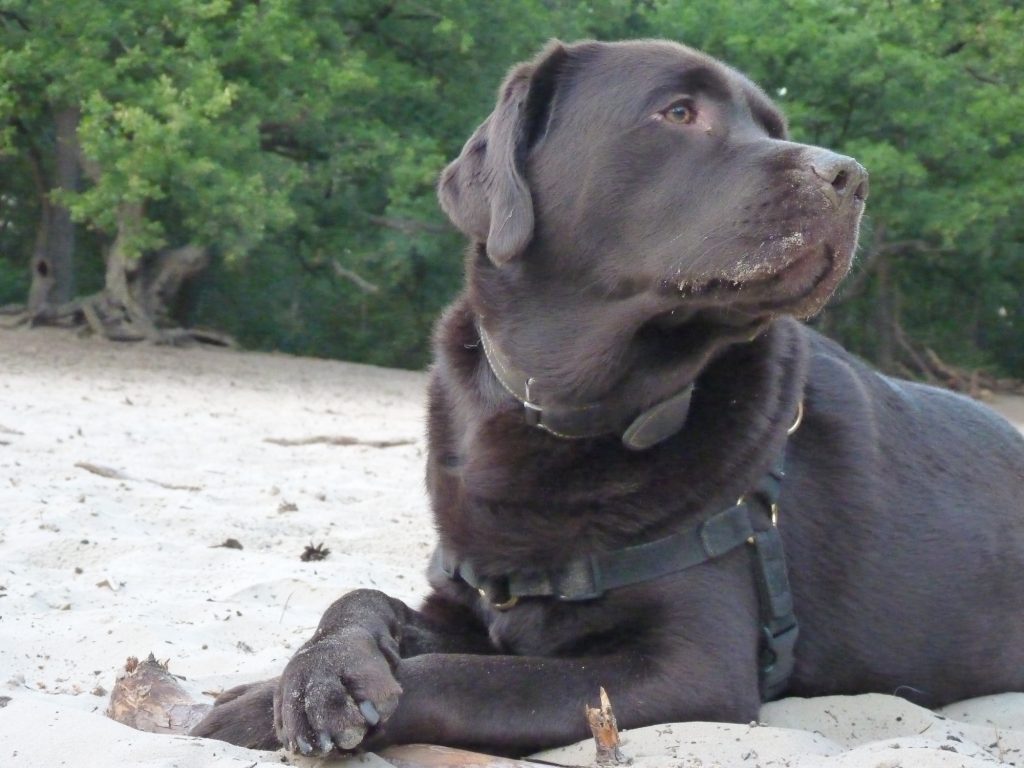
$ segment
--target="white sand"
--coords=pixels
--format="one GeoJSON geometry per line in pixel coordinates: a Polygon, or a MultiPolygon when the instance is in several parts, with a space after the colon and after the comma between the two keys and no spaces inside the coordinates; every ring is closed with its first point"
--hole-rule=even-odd
{"type": "MultiPolygon", "coordinates": [[[[282,754],[250,751],[211,741],[140,733],[108,720],[103,714],[116,671],[130,655],[166,658],[195,694],[275,675],[335,597],[352,588],[371,585],[414,603],[427,589],[422,574],[434,538],[423,489],[424,374],[273,355],[115,345],[50,331],[0,333],[0,767],[281,765],[282,754]],[[264,438],[302,439],[317,436],[414,441],[398,447],[270,444],[264,438]],[[305,545],[322,542],[332,553],[322,562],[299,561],[305,545]],[[240,541],[244,549],[215,548],[229,537],[240,541]],[[119,480],[75,466],[84,463],[119,480]]],[[[627,733],[626,752],[644,766],[973,766],[1024,763],[1024,694],[1009,694],[950,707],[947,720],[895,698],[879,696],[789,700],[765,706],[762,726],[692,723],[627,733]]],[[[560,751],[561,762],[590,763],[590,745],[578,754],[560,751]]],[[[384,765],[367,755],[362,764],[384,765]]],[[[316,764],[289,756],[293,764],[316,764]]]]}

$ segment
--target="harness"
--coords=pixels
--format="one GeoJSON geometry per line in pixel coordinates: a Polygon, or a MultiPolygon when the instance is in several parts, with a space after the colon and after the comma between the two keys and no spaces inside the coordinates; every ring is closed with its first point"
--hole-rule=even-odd
{"type": "MultiPolygon", "coordinates": [[[[799,632],[778,523],[778,503],[784,472],[784,454],[753,490],[741,497],[736,503],[680,531],[650,542],[575,558],[559,567],[541,570],[524,570],[493,577],[478,574],[469,561],[459,561],[454,553],[439,545],[433,554],[433,563],[451,579],[463,582],[477,590],[497,611],[510,610],[523,598],[546,598],[570,603],[598,599],[608,591],[665,577],[712,561],[747,545],[759,603],[760,644],[759,675],[762,700],[772,700],[785,691],[794,667],[794,648],[799,632]]],[[[642,442],[652,445],[679,431],[686,417],[685,409],[680,420],[680,400],[688,411],[691,387],[636,417],[626,429],[642,436],[642,442]],[[644,423],[656,426],[645,432],[644,423]],[[659,418],[658,411],[670,414],[659,418]]],[[[513,368],[502,355],[496,366],[496,349],[480,328],[484,352],[501,384],[524,404],[527,423],[562,437],[580,437],[584,435],[559,435],[541,417],[545,412],[529,399],[529,377],[513,368]],[[519,379],[526,383],[525,399],[514,390],[519,379]]],[[[587,406],[570,413],[569,419],[589,426],[593,409],[587,406]]],[[[794,433],[803,419],[802,402],[788,434],[794,433]]],[[[642,449],[640,445],[630,445],[623,435],[627,448],[642,449]]]]}

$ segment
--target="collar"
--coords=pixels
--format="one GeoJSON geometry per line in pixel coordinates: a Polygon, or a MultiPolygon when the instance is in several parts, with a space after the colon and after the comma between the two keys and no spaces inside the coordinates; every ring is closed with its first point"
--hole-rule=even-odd
{"type": "Polygon", "coordinates": [[[538,395],[536,379],[515,366],[484,329],[479,321],[477,327],[486,360],[502,387],[523,405],[525,422],[560,438],[571,439],[591,438],[612,434],[620,434],[624,446],[632,450],[645,450],[669,438],[682,428],[688,415],[693,389],[693,383],[668,398],[637,414],[623,411],[621,407],[606,401],[599,401],[578,405],[570,405],[553,401],[543,403],[538,395]]]}

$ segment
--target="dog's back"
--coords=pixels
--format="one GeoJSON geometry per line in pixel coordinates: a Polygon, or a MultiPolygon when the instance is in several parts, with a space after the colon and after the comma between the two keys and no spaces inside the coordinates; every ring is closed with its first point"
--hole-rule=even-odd
{"type": "Polygon", "coordinates": [[[969,696],[1024,688],[1024,596],[1019,575],[1024,569],[1024,437],[998,414],[968,398],[940,389],[880,375],[825,338],[810,332],[812,338],[805,422],[791,440],[789,470],[783,488],[781,529],[787,544],[797,615],[814,615],[803,624],[793,691],[802,694],[889,690],[933,706],[969,696]]]}

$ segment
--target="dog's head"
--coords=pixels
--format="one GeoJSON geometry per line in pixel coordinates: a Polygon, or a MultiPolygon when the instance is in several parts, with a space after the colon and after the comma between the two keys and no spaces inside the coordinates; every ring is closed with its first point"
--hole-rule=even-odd
{"type": "Polygon", "coordinates": [[[652,318],[668,326],[699,318],[733,326],[757,325],[781,313],[809,317],[822,307],[850,266],[867,191],[867,173],[856,161],[821,148],[789,142],[784,118],[763,92],[740,73],[698,52],[663,40],[620,43],[552,43],[532,61],[515,67],[500,88],[497,106],[441,176],[439,191],[442,206],[458,229],[483,246],[495,270],[517,265],[550,281],[566,280],[616,299],[644,296],[652,318]]]}

